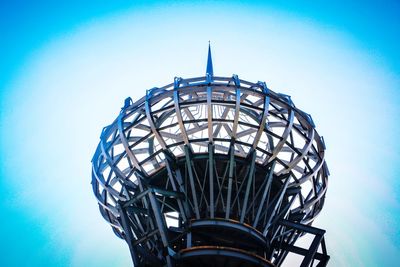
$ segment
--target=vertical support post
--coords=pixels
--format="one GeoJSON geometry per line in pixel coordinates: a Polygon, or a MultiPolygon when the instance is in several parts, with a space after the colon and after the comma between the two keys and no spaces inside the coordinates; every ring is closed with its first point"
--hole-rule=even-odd
{"type": "MultiPolygon", "coordinates": [[[[263,232],[263,234],[265,237],[267,233],[270,226],[271,222],[274,217],[277,210],[282,201],[284,195],[285,195],[287,187],[289,183],[290,177],[291,176],[287,175],[286,180],[280,191],[279,197],[276,202],[270,215],[263,232]]],[[[273,203],[270,204],[273,205],[273,203]]]]}
{"type": "Polygon", "coordinates": [[[213,158],[214,152],[214,145],[210,143],[208,144],[209,160],[209,184],[210,204],[210,218],[214,218],[214,209],[215,211],[214,204],[214,156],[213,158]]]}
{"type": "Polygon", "coordinates": [[[181,133],[181,135],[185,144],[185,145],[190,147],[190,145],[187,133],[185,128],[183,119],[180,107],[180,102],[179,91],[178,91],[181,79],[182,78],[175,78],[174,83],[174,93],[173,91],[174,106],[177,118],[178,123],[181,133]]]}
{"type": "Polygon", "coordinates": [[[266,198],[269,194],[270,187],[272,183],[274,170],[276,161],[273,161],[273,162],[269,170],[269,174],[268,172],[267,177],[268,180],[266,186],[265,186],[261,201],[259,206],[258,209],[253,225],[253,227],[256,227],[258,223],[263,206],[264,208],[264,203],[266,199],[266,198]]]}
{"type": "Polygon", "coordinates": [[[248,200],[250,192],[250,190],[254,174],[255,162],[256,154],[254,150],[251,153],[251,157],[250,170],[248,176],[245,194],[245,198],[244,198],[241,216],[240,218],[240,222],[243,224],[246,213],[248,200]]]}
{"type": "Polygon", "coordinates": [[[233,177],[234,159],[234,146],[233,142],[231,142],[229,156],[230,156],[229,165],[229,171],[228,186],[227,199],[226,210],[225,219],[229,219],[230,215],[231,206],[232,188],[233,177]]]}
{"type": "Polygon", "coordinates": [[[161,213],[160,208],[152,190],[150,190],[150,192],[148,194],[152,208],[159,231],[160,231],[161,239],[165,248],[166,247],[168,246],[168,241],[166,231],[166,225],[164,220],[162,217],[161,213]]]}
{"type": "Polygon", "coordinates": [[[208,128],[208,134],[209,142],[212,143],[213,143],[213,124],[212,119],[213,115],[212,100],[212,88],[213,87],[209,86],[207,88],[207,116],[208,128]]]}
{"type": "Polygon", "coordinates": [[[270,100],[268,94],[269,91],[265,83],[263,83],[259,82],[259,84],[263,89],[264,95],[265,93],[264,100],[264,108],[261,120],[259,121],[260,125],[255,137],[254,138],[252,148],[255,150],[257,147],[258,143],[265,128],[265,126],[268,114],[269,102],[270,100]]]}
{"type": "Polygon", "coordinates": [[[180,170],[179,168],[175,170],[176,179],[177,181],[181,192],[185,194],[185,200],[183,201],[184,209],[186,213],[187,219],[190,217],[191,212],[190,210],[188,201],[189,201],[188,197],[188,193],[184,186],[183,180],[182,179],[182,175],[180,170]]]}
{"type": "Polygon", "coordinates": [[[135,239],[131,231],[131,229],[128,220],[129,220],[127,215],[125,209],[122,208],[122,205],[119,205],[118,208],[120,212],[120,216],[123,229],[130,252],[131,256],[134,266],[139,266],[140,261],[139,260],[138,254],[136,248],[133,244],[133,240],[135,239]]]}
{"type": "MultiPolygon", "coordinates": [[[[178,188],[175,182],[175,177],[174,177],[171,165],[168,159],[166,160],[165,160],[167,171],[172,187],[174,191],[178,191],[178,188]]],[[[183,220],[185,223],[187,220],[186,215],[186,211],[184,208],[184,206],[181,199],[178,198],[177,201],[179,208],[180,212],[180,216],[183,220]]],[[[180,191],[185,194],[185,198],[186,196],[185,192],[181,190],[181,187],[179,187],[180,191]]]]}
{"type": "MultiPolygon", "coordinates": [[[[154,193],[152,189],[148,194],[153,211],[156,221],[158,229],[160,233],[161,238],[164,248],[168,248],[169,243],[168,240],[166,229],[166,224],[164,219],[162,216],[160,208],[160,207],[154,195],[154,193]]],[[[172,267],[172,264],[171,259],[169,255],[166,256],[167,265],[168,267],[172,267]]]]}
{"type": "Polygon", "coordinates": [[[188,171],[190,183],[192,194],[193,202],[195,211],[196,219],[200,219],[200,217],[198,205],[196,189],[195,187],[193,173],[190,157],[189,153],[189,149],[187,145],[184,146],[185,154],[186,164],[188,171]]]}
{"type": "Polygon", "coordinates": [[[236,101],[235,102],[235,110],[234,121],[232,127],[232,131],[230,147],[229,156],[230,154],[229,165],[229,175],[228,184],[227,201],[225,219],[229,219],[230,218],[231,206],[232,190],[233,176],[233,172],[235,161],[234,163],[235,143],[237,130],[240,110],[240,83],[239,79],[237,75],[233,75],[232,79],[233,79],[234,82],[236,87],[235,94],[236,101]]]}
{"type": "Polygon", "coordinates": [[[237,75],[234,75],[233,78],[235,83],[236,89],[235,95],[236,99],[235,104],[235,111],[234,122],[232,128],[232,140],[235,141],[236,137],[237,130],[238,126],[239,117],[240,109],[240,102],[241,98],[240,94],[240,83],[237,75]]]}

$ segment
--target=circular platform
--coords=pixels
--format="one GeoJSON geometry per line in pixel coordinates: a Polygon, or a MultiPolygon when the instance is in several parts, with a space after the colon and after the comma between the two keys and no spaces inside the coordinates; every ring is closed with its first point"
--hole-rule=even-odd
{"type": "Polygon", "coordinates": [[[246,224],[233,220],[220,219],[199,220],[192,220],[190,226],[194,241],[196,240],[196,236],[201,239],[201,243],[205,245],[216,245],[235,248],[244,249],[247,251],[263,251],[269,246],[267,241],[263,235],[256,229],[246,224]]]}
{"type": "Polygon", "coordinates": [[[211,246],[202,246],[200,247],[196,247],[185,249],[180,252],[177,266],[182,267],[198,267],[202,266],[213,267],[220,267],[224,266],[235,267],[274,267],[274,265],[270,262],[257,255],[239,249],[223,247],[211,246]]]}

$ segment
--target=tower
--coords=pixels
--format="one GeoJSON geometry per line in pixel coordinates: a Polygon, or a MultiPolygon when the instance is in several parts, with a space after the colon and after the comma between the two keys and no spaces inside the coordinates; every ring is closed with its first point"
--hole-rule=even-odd
{"type": "Polygon", "coordinates": [[[289,253],[293,253],[303,257],[300,266],[326,266],[329,259],[326,249],[323,230],[310,226],[323,207],[329,173],[325,160],[325,146],[323,138],[318,134],[311,116],[295,106],[289,96],[271,91],[264,82],[254,83],[239,79],[237,75],[230,77],[214,77],[210,45],[205,76],[187,79],[175,78],[174,82],[163,87],[147,90],[146,95],[134,103],[129,97],[116,120],[102,131],[100,141],[92,160],[92,185],[102,215],[108,222],[116,235],[127,242],[134,266],[280,266],[289,253]],[[312,239],[310,247],[300,247],[295,244],[298,239],[306,235],[312,239]]]}

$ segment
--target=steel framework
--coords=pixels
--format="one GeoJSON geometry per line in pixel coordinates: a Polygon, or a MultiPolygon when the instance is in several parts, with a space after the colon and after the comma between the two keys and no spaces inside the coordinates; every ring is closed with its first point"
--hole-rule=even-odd
{"type": "Polygon", "coordinates": [[[102,214],[117,236],[126,240],[135,266],[280,266],[289,252],[304,256],[300,266],[325,266],[329,260],[324,241],[324,230],[310,226],[323,207],[329,172],[324,159],[325,147],[324,140],[317,132],[311,116],[296,107],[289,96],[271,91],[264,82],[253,83],[239,79],[237,75],[230,77],[216,77],[213,73],[211,52],[209,48],[206,76],[187,79],[175,78],[174,82],[163,87],[147,90],[146,96],[134,103],[128,98],[117,119],[102,131],[99,144],[92,160],[92,186],[102,214]],[[310,247],[304,248],[295,245],[296,240],[303,235],[313,236],[310,247]]]}

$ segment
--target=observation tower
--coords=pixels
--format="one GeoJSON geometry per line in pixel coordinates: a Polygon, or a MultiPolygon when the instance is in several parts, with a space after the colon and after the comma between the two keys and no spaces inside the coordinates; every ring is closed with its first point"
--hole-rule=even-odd
{"type": "Polygon", "coordinates": [[[116,235],[127,242],[134,266],[185,266],[189,267],[205,266],[220,267],[225,266],[260,267],[281,266],[289,254],[300,256],[299,266],[326,266],[329,259],[326,249],[323,230],[312,226],[313,221],[323,208],[329,173],[325,160],[325,146],[323,138],[317,132],[311,116],[295,106],[290,97],[270,90],[264,82],[249,82],[241,79],[236,75],[225,77],[214,76],[210,45],[205,76],[193,78],[175,78],[174,82],[163,87],[147,90],[144,97],[135,102],[128,98],[115,121],[103,129],[98,146],[92,160],[92,185],[101,213],[116,235]],[[299,238],[311,241],[304,248],[296,242],[299,238]]]}

